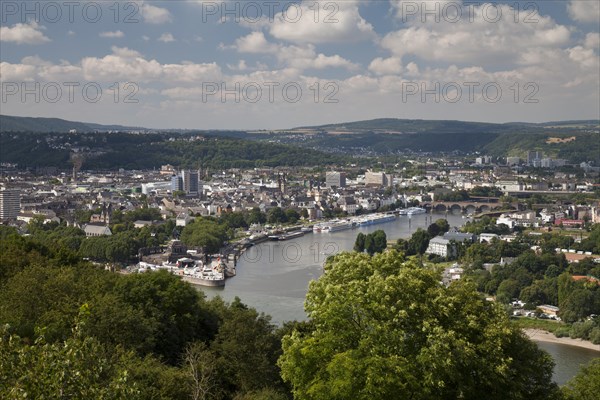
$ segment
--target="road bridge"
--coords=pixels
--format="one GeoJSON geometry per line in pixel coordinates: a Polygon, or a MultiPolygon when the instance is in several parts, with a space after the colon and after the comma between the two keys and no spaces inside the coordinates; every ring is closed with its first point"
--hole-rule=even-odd
{"type": "MultiPolygon", "coordinates": [[[[439,212],[469,213],[483,213],[492,211],[496,209],[501,209],[506,208],[506,203],[490,202],[464,201],[431,201],[421,203],[420,206],[432,212],[439,212]]],[[[509,205],[515,209],[518,209],[518,203],[512,203],[509,205]]]]}

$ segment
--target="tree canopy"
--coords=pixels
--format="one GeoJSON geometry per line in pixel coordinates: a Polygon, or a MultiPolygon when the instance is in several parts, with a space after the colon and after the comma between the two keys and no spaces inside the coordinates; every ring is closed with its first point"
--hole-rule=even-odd
{"type": "Polygon", "coordinates": [[[387,236],[383,230],[376,230],[375,232],[367,234],[359,233],[357,236],[354,247],[354,251],[361,253],[365,251],[370,255],[383,252],[387,247],[387,236]]]}
{"type": "Polygon", "coordinates": [[[181,239],[186,245],[193,246],[204,247],[210,253],[217,253],[229,236],[227,223],[220,224],[215,220],[207,218],[196,218],[196,220],[190,224],[186,225],[181,234],[181,239]]]}
{"type": "Polygon", "coordinates": [[[279,361],[283,378],[291,385],[295,399],[458,399],[551,399],[558,395],[557,386],[551,382],[553,363],[550,357],[524,336],[521,331],[511,325],[506,314],[499,305],[485,300],[469,282],[458,282],[446,288],[440,284],[439,274],[406,261],[398,252],[390,251],[373,257],[358,253],[342,253],[326,262],[324,276],[311,283],[305,305],[314,328],[308,331],[295,330],[283,338],[283,354],[279,361]]]}
{"type": "Polygon", "coordinates": [[[592,361],[587,365],[583,367],[579,373],[562,389],[566,399],[569,400],[590,400],[597,399],[598,395],[600,392],[600,358],[599,358],[592,361]]]}

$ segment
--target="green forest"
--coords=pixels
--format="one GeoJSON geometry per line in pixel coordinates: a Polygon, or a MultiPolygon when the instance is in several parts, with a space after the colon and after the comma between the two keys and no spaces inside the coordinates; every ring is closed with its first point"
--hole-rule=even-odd
{"type": "Polygon", "coordinates": [[[525,158],[527,151],[541,151],[545,157],[561,158],[573,163],[588,161],[600,162],[600,134],[595,127],[545,127],[527,124],[487,124],[447,121],[375,120],[356,125],[349,124],[355,132],[343,134],[332,134],[325,130],[319,130],[311,135],[290,132],[272,132],[218,131],[178,133],[168,132],[145,134],[96,132],[71,134],[63,133],[38,133],[34,131],[0,132],[0,156],[4,162],[16,163],[21,167],[45,167],[50,166],[67,169],[71,167],[70,155],[77,149],[84,157],[83,169],[151,169],[169,163],[181,168],[208,167],[218,169],[287,166],[308,166],[328,164],[342,164],[351,160],[356,163],[356,158],[350,158],[347,154],[364,157],[368,155],[395,155],[409,152],[479,152],[499,157],[514,156],[525,158]],[[401,133],[381,132],[386,127],[400,126],[401,133]]]}
{"type": "Polygon", "coordinates": [[[308,166],[339,163],[346,159],[342,156],[330,156],[318,151],[274,143],[265,143],[234,138],[209,136],[192,139],[192,135],[169,134],[165,133],[159,134],[99,133],[69,134],[21,132],[19,133],[0,133],[0,158],[7,163],[16,163],[20,167],[55,167],[69,170],[73,165],[69,158],[74,148],[84,157],[83,168],[88,169],[114,170],[119,168],[132,169],[153,169],[165,164],[171,164],[181,168],[192,168],[209,167],[215,169],[288,166],[308,166]]]}

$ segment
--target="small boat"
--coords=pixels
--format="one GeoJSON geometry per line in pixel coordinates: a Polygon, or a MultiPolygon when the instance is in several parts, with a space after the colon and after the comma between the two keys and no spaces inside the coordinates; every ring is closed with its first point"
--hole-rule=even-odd
{"type": "Polygon", "coordinates": [[[280,235],[278,240],[282,241],[291,239],[303,236],[305,233],[301,231],[297,231],[297,232],[288,233],[286,234],[280,235]]]}

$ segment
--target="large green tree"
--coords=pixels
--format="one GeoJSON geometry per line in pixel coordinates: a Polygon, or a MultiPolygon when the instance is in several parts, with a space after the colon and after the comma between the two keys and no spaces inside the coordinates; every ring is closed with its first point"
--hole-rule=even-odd
{"type": "Polygon", "coordinates": [[[411,237],[408,242],[408,248],[410,254],[416,254],[420,255],[424,254],[428,247],[429,242],[431,238],[427,232],[420,228],[414,233],[413,233],[411,237]]]}
{"type": "Polygon", "coordinates": [[[283,377],[291,386],[296,399],[363,399],[367,400],[388,399],[529,399],[551,399],[558,395],[557,386],[551,382],[553,362],[551,358],[509,323],[508,317],[499,305],[485,300],[471,283],[460,281],[447,288],[439,284],[439,274],[407,262],[395,250],[371,257],[357,253],[343,253],[331,259],[325,266],[325,273],[319,280],[311,283],[305,306],[314,328],[310,330],[295,330],[283,338],[283,354],[279,361],[283,377]]]}
{"type": "MultiPolygon", "coordinates": [[[[45,342],[43,334],[32,345],[25,343],[19,336],[12,334],[4,327],[0,329],[0,398],[5,399],[112,399],[143,399],[136,384],[128,381],[128,373],[117,356],[106,350],[96,339],[82,335],[80,329],[84,321],[80,321],[73,331],[73,335],[65,341],[50,344],[45,342]]],[[[83,313],[87,313],[87,307],[82,306],[83,313]]]]}
{"type": "Polygon", "coordinates": [[[364,233],[360,232],[359,232],[356,238],[355,242],[354,247],[353,246],[354,251],[361,253],[364,252],[365,248],[366,235],[364,233]]]}
{"type": "Polygon", "coordinates": [[[571,400],[592,400],[597,399],[600,392],[600,358],[599,358],[592,361],[581,369],[581,370],[563,389],[566,399],[571,400]]]}
{"type": "Polygon", "coordinates": [[[217,253],[228,237],[228,228],[226,224],[220,224],[212,219],[204,218],[197,218],[193,223],[186,225],[181,234],[181,240],[189,246],[195,246],[204,247],[208,253],[217,253]]]}
{"type": "Polygon", "coordinates": [[[275,224],[287,222],[287,218],[285,212],[279,207],[272,207],[267,213],[267,222],[271,224],[275,224]]]}

